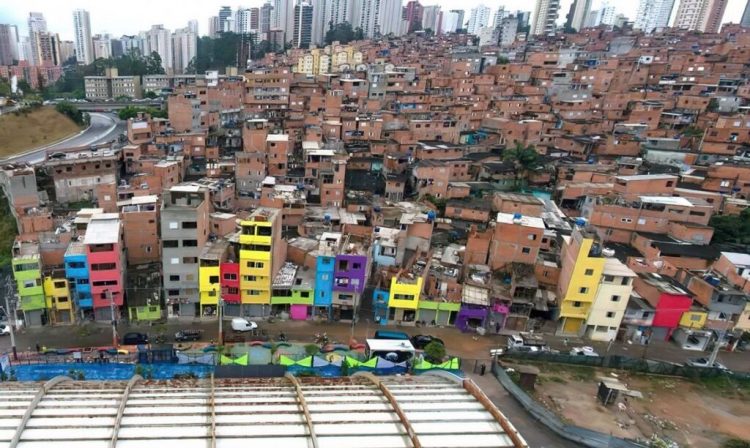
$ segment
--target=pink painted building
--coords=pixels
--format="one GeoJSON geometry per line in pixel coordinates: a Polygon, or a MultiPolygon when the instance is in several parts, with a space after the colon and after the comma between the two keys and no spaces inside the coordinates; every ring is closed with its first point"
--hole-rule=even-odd
{"type": "Polygon", "coordinates": [[[85,249],[89,270],[89,276],[95,319],[106,321],[111,319],[110,303],[107,293],[109,291],[115,306],[115,317],[119,318],[119,311],[124,303],[125,287],[124,283],[126,267],[122,239],[122,225],[118,213],[102,213],[92,216],[88,225],[84,240],[85,249]]]}

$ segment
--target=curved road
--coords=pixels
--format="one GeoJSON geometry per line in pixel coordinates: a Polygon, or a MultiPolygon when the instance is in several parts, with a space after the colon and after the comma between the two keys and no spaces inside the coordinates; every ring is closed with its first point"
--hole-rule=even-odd
{"type": "Polygon", "coordinates": [[[71,148],[82,147],[104,143],[112,140],[116,140],[121,133],[125,132],[127,123],[119,119],[116,115],[105,113],[92,113],[90,115],[91,122],[89,127],[78,134],[51,145],[31,150],[2,160],[2,162],[11,162],[16,163],[21,162],[32,163],[37,163],[42,162],[45,158],[47,151],[63,150],[71,148]]]}

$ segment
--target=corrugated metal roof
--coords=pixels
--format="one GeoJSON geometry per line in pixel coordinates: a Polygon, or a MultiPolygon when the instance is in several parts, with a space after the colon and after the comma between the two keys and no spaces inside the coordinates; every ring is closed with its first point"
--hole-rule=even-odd
{"type": "Polygon", "coordinates": [[[187,448],[210,446],[214,436],[217,448],[249,447],[288,448],[413,447],[415,436],[423,447],[526,447],[525,442],[515,443],[506,431],[516,432],[507,420],[498,418],[469,387],[439,377],[426,375],[418,377],[355,377],[333,379],[299,378],[301,399],[292,380],[285,378],[261,379],[221,379],[212,383],[208,380],[136,381],[126,394],[127,382],[80,382],[66,381],[52,385],[43,392],[40,383],[5,383],[0,386],[0,446],[7,446],[20,429],[19,448],[109,448],[117,427],[116,448],[170,447],[187,448]],[[117,411],[126,396],[121,419],[117,411]],[[23,425],[23,418],[29,409],[31,418],[23,425]],[[34,398],[40,395],[42,399],[33,407],[34,398]],[[304,406],[312,422],[309,426],[304,406]]]}

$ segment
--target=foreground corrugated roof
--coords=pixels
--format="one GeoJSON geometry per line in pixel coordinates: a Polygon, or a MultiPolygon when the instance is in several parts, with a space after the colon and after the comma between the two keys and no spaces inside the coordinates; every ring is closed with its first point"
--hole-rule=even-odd
{"type": "Polygon", "coordinates": [[[375,377],[370,375],[331,379],[310,378],[236,379],[155,381],[138,379],[127,382],[74,381],[54,379],[46,383],[3,383],[0,388],[0,447],[39,448],[137,448],[154,447],[203,448],[207,447],[230,448],[310,448],[489,447],[526,447],[525,442],[505,418],[469,380],[459,383],[435,376],[403,377],[375,377]]]}

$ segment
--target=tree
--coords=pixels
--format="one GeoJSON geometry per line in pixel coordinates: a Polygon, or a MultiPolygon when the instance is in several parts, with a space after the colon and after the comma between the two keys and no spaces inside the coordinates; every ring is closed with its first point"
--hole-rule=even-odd
{"type": "Polygon", "coordinates": [[[739,439],[732,439],[728,440],[722,444],[722,448],[750,448],[750,441],[743,440],[739,439]]]}
{"type": "Polygon", "coordinates": [[[158,97],[158,96],[154,91],[148,90],[144,95],[144,97],[150,99],[154,99],[158,97]]]}
{"type": "Polygon", "coordinates": [[[714,228],[714,233],[712,239],[712,243],[727,243],[750,244],[750,209],[745,209],[738,215],[716,215],[712,216],[708,225],[714,228]]]}
{"type": "Polygon", "coordinates": [[[126,106],[118,112],[118,117],[122,120],[127,120],[136,117],[140,113],[144,113],[149,114],[153,118],[168,118],[167,110],[159,109],[148,107],[144,107],[126,106]]]}
{"type": "Polygon", "coordinates": [[[359,40],[363,38],[363,30],[359,27],[355,30],[349,22],[343,22],[333,26],[326,32],[325,39],[326,44],[330,45],[334,42],[338,42],[342,44],[346,44],[355,40],[359,40]]]}
{"type": "Polygon", "coordinates": [[[84,114],[79,110],[71,103],[67,102],[59,102],[55,107],[56,111],[66,116],[80,126],[88,124],[88,114],[84,114]]]}
{"type": "Polygon", "coordinates": [[[438,363],[442,362],[446,355],[446,351],[444,345],[436,341],[433,341],[426,345],[424,349],[425,358],[430,362],[434,363],[438,363]]]}
{"type": "Polygon", "coordinates": [[[517,142],[513,148],[507,149],[503,152],[503,160],[512,162],[514,164],[515,172],[515,187],[520,188],[522,181],[527,179],[530,172],[539,170],[539,155],[533,145],[525,146],[521,142],[517,142]]]}

